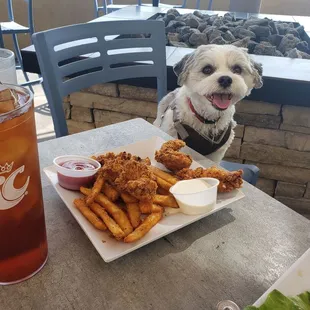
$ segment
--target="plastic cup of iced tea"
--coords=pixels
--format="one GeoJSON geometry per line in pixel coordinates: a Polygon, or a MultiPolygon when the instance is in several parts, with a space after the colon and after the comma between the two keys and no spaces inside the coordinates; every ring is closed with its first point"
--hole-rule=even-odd
{"type": "Polygon", "coordinates": [[[47,259],[48,250],[47,245],[45,222],[37,143],[33,101],[33,94],[26,89],[19,86],[0,84],[0,285],[17,283],[29,278],[38,272],[44,265],[47,259]]]}

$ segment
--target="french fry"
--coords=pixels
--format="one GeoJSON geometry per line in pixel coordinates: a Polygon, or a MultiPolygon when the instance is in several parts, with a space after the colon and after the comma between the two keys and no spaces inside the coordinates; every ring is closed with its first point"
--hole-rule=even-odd
{"type": "Polygon", "coordinates": [[[96,196],[100,193],[104,183],[104,179],[102,175],[98,175],[98,176],[92,188],[90,193],[86,199],[86,203],[88,206],[92,204],[95,200],[96,196]]]}
{"type": "Polygon", "coordinates": [[[100,230],[106,230],[107,228],[105,224],[97,217],[97,215],[88,208],[84,200],[85,199],[79,198],[81,199],[75,199],[74,202],[75,207],[79,210],[88,221],[96,228],[100,230]]]}
{"type": "Polygon", "coordinates": [[[125,237],[125,233],[123,231],[119,226],[108,214],[104,209],[103,207],[96,203],[92,203],[90,206],[90,208],[106,225],[109,230],[117,240],[120,240],[124,238],[125,237]]]}
{"type": "Polygon", "coordinates": [[[152,202],[153,204],[152,200],[142,200],[144,201],[139,201],[139,208],[141,212],[141,213],[146,214],[151,213],[152,211],[152,202]]]}
{"type": "Polygon", "coordinates": [[[156,204],[161,205],[159,206],[174,208],[179,208],[177,202],[173,196],[169,195],[170,196],[164,195],[155,195],[154,198],[153,202],[156,204]]]}
{"type": "Polygon", "coordinates": [[[141,212],[138,203],[127,203],[126,206],[127,206],[127,210],[128,216],[133,227],[134,228],[138,227],[140,225],[141,219],[140,220],[141,212]]]}
{"type": "Polygon", "coordinates": [[[155,175],[155,176],[159,177],[167,182],[172,184],[172,185],[176,184],[179,180],[175,177],[168,173],[156,167],[152,166],[150,166],[150,167],[152,171],[155,175]]]}
{"type": "Polygon", "coordinates": [[[153,227],[161,220],[163,213],[164,212],[159,212],[157,213],[152,213],[146,217],[144,221],[130,234],[126,237],[124,238],[124,242],[127,243],[129,243],[137,241],[147,234],[151,229],[153,227]]]}
{"type": "Polygon", "coordinates": [[[125,203],[135,203],[139,201],[136,198],[125,192],[123,192],[120,194],[122,199],[125,203]]]}
{"type": "Polygon", "coordinates": [[[172,194],[168,191],[158,186],[157,191],[158,194],[163,195],[170,195],[172,194]]]}
{"type": "Polygon", "coordinates": [[[119,194],[117,190],[111,185],[105,182],[103,185],[102,190],[102,191],[108,198],[110,200],[113,202],[117,200],[119,198],[119,194]]]}
{"type": "Polygon", "coordinates": [[[163,212],[163,208],[162,207],[158,205],[153,203],[153,201],[139,201],[139,208],[141,213],[144,214],[155,213],[159,212],[163,212]]]}
{"type": "Polygon", "coordinates": [[[157,176],[156,177],[156,181],[159,186],[164,189],[168,191],[169,191],[170,187],[172,187],[172,184],[161,178],[157,176]]]}
{"type": "Polygon", "coordinates": [[[152,213],[164,212],[163,211],[163,207],[162,207],[158,205],[153,203],[152,206],[152,213]]]}
{"type": "MultiPolygon", "coordinates": [[[[115,221],[121,228],[124,232],[126,236],[132,232],[133,228],[126,214],[122,209],[112,202],[103,194],[99,193],[94,200],[98,203],[112,216],[115,221]]],[[[80,191],[85,195],[89,195],[91,192],[91,190],[87,188],[81,186],[80,191]]]]}

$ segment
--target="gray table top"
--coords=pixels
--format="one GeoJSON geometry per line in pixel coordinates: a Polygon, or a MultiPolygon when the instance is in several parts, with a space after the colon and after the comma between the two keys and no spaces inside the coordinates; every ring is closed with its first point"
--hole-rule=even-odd
{"type": "MultiPolygon", "coordinates": [[[[0,288],[0,308],[5,310],[26,309],[89,309],[157,309],[214,309],[219,300],[231,299],[241,306],[253,303],[298,258],[310,247],[310,228],[309,221],[252,186],[245,184],[244,188],[245,198],[214,214],[150,244],[109,264],[103,261],[55,191],[42,173],[43,188],[49,247],[49,259],[42,271],[29,280],[20,284],[0,288]]],[[[52,164],[53,157],[64,154],[87,154],[110,149],[155,136],[159,136],[169,140],[167,135],[142,119],[134,120],[46,142],[39,144],[41,168],[52,164]]],[[[196,152],[192,152],[194,159],[207,166],[212,163],[196,152]]]]}

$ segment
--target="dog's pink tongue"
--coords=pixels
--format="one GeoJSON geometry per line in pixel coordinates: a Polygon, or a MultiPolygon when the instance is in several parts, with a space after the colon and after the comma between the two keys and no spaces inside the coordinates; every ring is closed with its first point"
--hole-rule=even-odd
{"type": "Polygon", "coordinates": [[[220,95],[218,94],[214,94],[213,97],[213,101],[212,101],[214,105],[221,109],[227,109],[231,102],[231,99],[229,99],[229,95],[224,94],[220,95]]]}

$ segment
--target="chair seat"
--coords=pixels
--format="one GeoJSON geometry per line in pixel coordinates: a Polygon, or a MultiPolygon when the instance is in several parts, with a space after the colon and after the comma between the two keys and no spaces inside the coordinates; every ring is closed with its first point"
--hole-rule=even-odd
{"type": "Polygon", "coordinates": [[[233,171],[241,169],[243,170],[243,174],[242,179],[255,186],[259,175],[259,168],[254,165],[250,165],[244,164],[234,163],[225,161],[221,161],[220,166],[229,171],[233,171]]]}
{"type": "Polygon", "coordinates": [[[31,30],[27,27],[21,25],[15,22],[11,21],[9,22],[2,22],[0,23],[1,27],[1,30],[3,34],[21,33],[29,33],[30,31],[31,30]]]}

